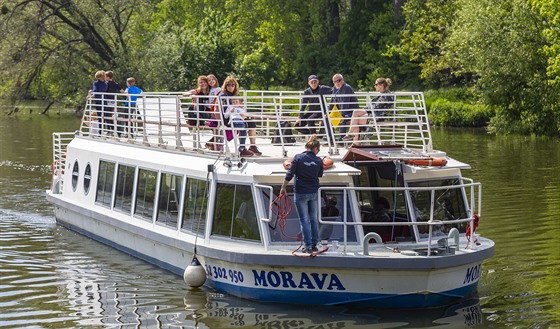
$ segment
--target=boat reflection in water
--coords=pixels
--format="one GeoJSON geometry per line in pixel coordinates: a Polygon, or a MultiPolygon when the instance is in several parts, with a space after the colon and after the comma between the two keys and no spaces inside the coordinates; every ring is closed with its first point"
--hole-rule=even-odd
{"type": "Polygon", "coordinates": [[[355,328],[359,327],[370,328],[375,325],[385,328],[409,328],[428,327],[449,328],[461,328],[479,325],[483,320],[478,297],[473,297],[454,304],[443,307],[424,309],[398,310],[387,310],[324,306],[299,307],[292,305],[274,305],[265,303],[251,302],[219,294],[208,294],[209,298],[205,308],[192,309],[193,305],[204,306],[199,304],[193,304],[192,295],[186,295],[185,300],[186,309],[194,311],[193,318],[198,325],[203,324],[210,328],[239,327],[274,328],[355,328]]]}
{"type": "MultiPolygon", "coordinates": [[[[59,288],[58,295],[66,297],[73,312],[75,326],[123,327],[130,328],[251,328],[370,328],[378,326],[385,328],[461,328],[479,325],[483,321],[478,297],[473,297],[447,306],[434,308],[402,310],[386,310],[337,306],[305,306],[266,303],[251,301],[215,292],[207,288],[188,290],[183,297],[183,302],[174,299],[177,295],[172,282],[161,282],[162,289],[142,289],[140,285],[148,285],[154,276],[148,275],[131,284],[114,282],[112,272],[110,280],[100,281],[103,276],[90,270],[80,273],[84,276],[79,279],[77,273],[72,273],[63,289],[59,288]]],[[[160,271],[146,265],[145,273],[160,271]]]]}

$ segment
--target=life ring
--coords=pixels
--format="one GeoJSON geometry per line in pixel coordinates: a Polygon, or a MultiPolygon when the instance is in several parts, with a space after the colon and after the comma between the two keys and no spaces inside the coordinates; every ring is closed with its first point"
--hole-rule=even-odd
{"type": "Polygon", "coordinates": [[[322,160],[324,169],[328,169],[332,168],[334,164],[333,160],[329,157],[326,157],[322,158],[322,160]]]}
{"type": "Polygon", "coordinates": [[[289,157],[291,158],[288,158],[283,162],[283,166],[285,170],[289,170],[291,166],[291,164],[293,160],[293,158],[289,157]]]}
{"type": "MultiPolygon", "coordinates": [[[[322,160],[324,169],[328,169],[332,168],[334,164],[333,160],[329,157],[323,157],[322,160]]],[[[283,162],[283,166],[285,170],[289,170],[290,169],[293,158],[289,157],[291,158],[288,158],[283,162]]]]}
{"type": "Polygon", "coordinates": [[[405,163],[410,165],[421,166],[430,166],[437,167],[444,166],[447,164],[447,160],[445,158],[441,157],[431,157],[427,159],[406,160],[405,163]]]}

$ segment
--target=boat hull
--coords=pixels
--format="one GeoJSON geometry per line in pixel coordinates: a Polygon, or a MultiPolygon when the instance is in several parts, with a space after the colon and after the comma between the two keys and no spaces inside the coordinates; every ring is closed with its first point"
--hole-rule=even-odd
{"type": "MultiPolygon", "coordinates": [[[[437,262],[430,265],[416,268],[396,262],[388,263],[386,259],[359,258],[349,261],[332,251],[316,257],[295,257],[288,252],[284,256],[273,253],[269,255],[248,255],[241,253],[233,253],[199,244],[197,256],[206,271],[206,285],[220,292],[247,299],[269,302],[318,305],[357,305],[361,307],[384,308],[410,308],[429,307],[446,304],[472,295],[476,290],[481,271],[482,259],[487,258],[487,254],[471,258],[472,261],[444,266],[437,262]],[[379,269],[371,262],[379,264],[379,269]],[[341,264],[336,268],[331,264],[341,264]],[[365,264],[360,268],[359,263],[365,264]]],[[[163,235],[98,213],[67,202],[50,194],[49,198],[55,205],[55,215],[60,225],[182,276],[184,270],[190,263],[193,257],[194,243],[175,237],[163,235]]]]}

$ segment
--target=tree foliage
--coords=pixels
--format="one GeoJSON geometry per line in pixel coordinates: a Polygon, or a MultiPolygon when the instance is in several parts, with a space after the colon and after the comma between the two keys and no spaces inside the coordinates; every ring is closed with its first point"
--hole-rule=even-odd
{"type": "MultiPolygon", "coordinates": [[[[116,71],[117,82],[123,83],[127,76],[134,76],[144,90],[152,91],[189,89],[195,86],[197,75],[214,73],[222,82],[226,75],[235,74],[244,88],[306,88],[308,75],[316,74],[326,84],[334,73],[339,72],[357,89],[373,90],[373,80],[381,76],[394,80],[393,89],[417,89],[455,86],[471,88],[471,98],[463,101],[482,105],[486,113],[496,113],[492,121],[493,130],[504,132],[519,131],[543,134],[559,134],[560,120],[558,96],[560,88],[560,0],[517,0],[497,2],[488,0],[317,0],[304,2],[296,0],[137,0],[108,2],[100,0],[0,0],[0,62],[5,72],[0,79],[0,97],[16,99],[43,99],[81,103],[86,90],[90,88],[94,72],[100,69],[116,71]]],[[[456,114],[478,107],[463,106],[456,114]]],[[[439,106],[438,112],[445,111],[445,106],[439,106]]]]}

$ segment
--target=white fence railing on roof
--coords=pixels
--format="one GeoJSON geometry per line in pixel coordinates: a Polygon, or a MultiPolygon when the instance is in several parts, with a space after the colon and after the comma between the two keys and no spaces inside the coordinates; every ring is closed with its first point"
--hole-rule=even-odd
{"type": "Polygon", "coordinates": [[[286,146],[304,144],[307,137],[314,133],[321,138],[331,153],[338,153],[338,148],[347,147],[353,143],[369,145],[396,144],[428,152],[432,150],[431,134],[423,94],[418,92],[398,92],[390,94],[391,105],[387,108],[378,108],[375,99],[380,93],[361,92],[351,95],[304,96],[297,92],[282,92],[245,90],[239,97],[224,97],[196,95],[184,96],[180,93],[146,93],[135,95],[98,93],[87,98],[80,134],[97,138],[110,138],[131,143],[138,142],[157,147],[210,152],[224,152],[233,156],[237,155],[240,141],[236,136],[244,129],[247,133],[247,146],[279,145],[282,151],[276,156],[284,156],[286,146]],[[246,128],[233,128],[225,114],[230,112],[235,106],[245,112],[246,128]],[[347,117],[334,118],[335,106],[347,111],[347,117]],[[343,140],[349,131],[356,131],[359,137],[354,140],[343,140]],[[352,114],[362,110],[362,118],[352,118],[352,114]],[[341,102],[340,100],[351,96],[355,97],[351,101],[341,102]]]}

